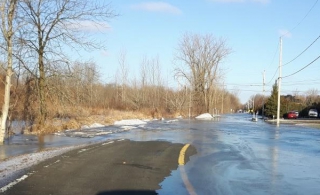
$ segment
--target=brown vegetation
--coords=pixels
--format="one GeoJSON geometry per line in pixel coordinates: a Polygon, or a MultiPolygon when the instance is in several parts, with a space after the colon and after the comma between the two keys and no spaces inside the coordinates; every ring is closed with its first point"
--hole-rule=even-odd
{"type": "MultiPolygon", "coordinates": [[[[79,72],[78,69],[85,70],[89,66],[92,68],[95,64],[82,63],[76,62],[69,72],[55,77],[50,77],[47,82],[46,97],[47,101],[47,119],[45,125],[39,125],[39,98],[38,94],[37,81],[31,77],[27,76],[21,77],[18,81],[14,83],[10,111],[11,120],[20,120],[27,121],[27,132],[38,133],[49,133],[69,129],[79,129],[81,126],[96,123],[107,125],[112,124],[117,120],[137,118],[142,119],[163,118],[172,118],[181,115],[186,117],[189,115],[190,103],[188,89],[175,90],[159,85],[151,85],[146,82],[144,87],[135,83],[131,85],[105,84],[98,82],[99,78],[94,78],[88,82],[89,72],[79,72]],[[123,98],[124,94],[127,97],[123,98]]],[[[216,100],[217,108],[227,110],[229,106],[238,101],[237,97],[225,91],[223,97],[220,95],[216,100]],[[224,99],[224,104],[221,103],[224,99]]],[[[194,116],[198,114],[194,109],[194,107],[191,103],[191,115],[194,116]]],[[[218,91],[223,93],[223,88],[218,91]]],[[[0,86],[1,91],[4,86],[0,86]]],[[[93,73],[98,75],[98,72],[93,73]]]]}
{"type": "MultiPolygon", "coordinates": [[[[5,56],[10,53],[8,48],[1,47],[0,56],[4,56],[5,62],[1,63],[1,67],[10,72],[11,80],[6,77],[5,86],[1,81],[0,92],[6,89],[6,100],[0,99],[0,104],[6,106],[7,113],[1,113],[3,124],[8,128],[7,121],[21,120],[26,122],[27,130],[34,133],[49,133],[66,129],[78,129],[83,125],[97,122],[103,124],[111,124],[116,120],[135,118],[164,118],[180,116],[194,116],[206,112],[225,113],[239,108],[240,104],[236,94],[230,93],[223,88],[223,74],[221,67],[221,63],[230,52],[223,39],[216,39],[211,35],[185,35],[181,42],[176,60],[182,61],[183,67],[179,67],[176,72],[177,86],[169,87],[161,76],[161,66],[159,56],[153,58],[143,57],[140,66],[140,75],[134,78],[130,74],[128,61],[125,50],[120,53],[118,62],[120,70],[113,83],[105,83],[101,82],[97,65],[92,61],[80,62],[74,61],[67,56],[65,48],[75,51],[79,48],[90,50],[95,49],[103,49],[103,44],[99,41],[94,41],[88,32],[81,30],[82,25],[81,21],[86,21],[101,27],[101,21],[107,21],[117,15],[107,2],[81,0],[41,1],[25,0],[17,3],[16,17],[12,17],[14,30],[11,37],[13,42],[12,55],[5,56]],[[8,69],[12,65],[13,74],[8,69]],[[183,77],[184,81],[178,80],[183,77]]],[[[2,82],[7,72],[0,72],[2,82]]],[[[6,40],[2,30],[0,41],[6,40]]],[[[14,0],[8,0],[4,2],[17,2],[14,0]]],[[[3,11],[9,8],[2,7],[3,11]]],[[[4,133],[5,127],[0,132],[4,133]]],[[[6,20],[2,18],[2,24],[6,20]]]]}

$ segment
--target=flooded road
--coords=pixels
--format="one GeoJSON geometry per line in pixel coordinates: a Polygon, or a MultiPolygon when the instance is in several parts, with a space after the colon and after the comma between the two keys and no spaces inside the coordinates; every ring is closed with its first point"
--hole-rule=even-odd
{"type": "Polygon", "coordinates": [[[157,192],[162,195],[177,194],[195,194],[226,195],[249,194],[256,195],[279,194],[319,194],[320,188],[320,130],[309,127],[294,125],[281,125],[277,127],[273,124],[269,124],[262,121],[252,122],[251,117],[245,114],[225,115],[218,121],[182,121],[171,124],[176,130],[168,131],[148,131],[142,130],[135,135],[131,134],[126,134],[124,138],[136,140],[168,140],[174,142],[190,143],[196,147],[198,152],[184,167],[172,172],[172,176],[167,178],[161,183],[162,188],[157,192]],[[187,185],[183,176],[182,170],[186,172],[187,178],[193,188],[195,193],[190,192],[186,187],[187,185]]]}
{"type": "Polygon", "coordinates": [[[319,194],[320,188],[320,129],[296,125],[287,125],[281,124],[280,127],[260,121],[256,122],[251,122],[251,116],[246,114],[223,115],[219,120],[204,121],[188,120],[166,121],[153,121],[143,125],[133,126],[131,130],[127,131],[129,127],[118,127],[114,126],[92,129],[85,131],[70,131],[66,133],[39,138],[32,136],[14,136],[7,145],[1,147],[0,154],[1,158],[24,153],[41,150],[48,148],[111,139],[130,139],[136,141],[162,140],[177,143],[189,143],[196,147],[198,153],[190,158],[189,162],[185,165],[181,166],[161,183],[161,189],[157,191],[160,195],[179,194],[229,194],[252,194],[256,195],[279,194],[319,194]]]}

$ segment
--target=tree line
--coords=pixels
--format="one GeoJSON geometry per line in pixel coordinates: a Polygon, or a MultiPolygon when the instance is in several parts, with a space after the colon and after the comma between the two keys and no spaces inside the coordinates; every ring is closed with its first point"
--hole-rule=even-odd
{"type": "MultiPolygon", "coordinates": [[[[317,89],[310,89],[305,92],[305,94],[301,94],[297,91],[292,93],[292,95],[280,95],[280,118],[285,117],[288,112],[293,111],[298,111],[300,117],[308,117],[308,111],[313,108],[320,111],[320,98],[319,93],[317,89]]],[[[255,110],[267,117],[272,118],[277,118],[278,92],[278,86],[276,82],[272,87],[271,94],[268,96],[257,94],[250,98],[255,102],[255,110]]]]}
{"type": "Polygon", "coordinates": [[[128,60],[125,51],[120,52],[118,63],[119,71],[114,82],[110,83],[102,83],[99,73],[98,67],[94,61],[72,61],[65,50],[70,50],[75,52],[80,48],[85,50],[100,49],[104,47],[102,43],[94,39],[84,30],[88,23],[103,28],[107,21],[118,16],[109,3],[102,1],[72,0],[0,0],[1,20],[0,53],[2,57],[0,73],[1,77],[0,90],[3,95],[0,100],[2,106],[1,117],[0,142],[4,141],[4,135],[13,120],[24,120],[31,126],[36,123],[40,129],[48,120],[54,118],[67,118],[100,113],[107,109],[133,110],[150,113],[154,118],[165,114],[194,115],[204,112],[212,112],[217,109],[222,113],[239,108],[240,104],[236,94],[232,94],[223,88],[223,80],[224,76],[222,62],[231,52],[224,39],[218,39],[211,35],[185,34],[181,39],[174,59],[176,68],[174,72],[175,79],[178,83],[176,87],[168,87],[161,75],[161,63],[159,57],[152,58],[142,57],[139,77],[129,80],[128,60]]]}

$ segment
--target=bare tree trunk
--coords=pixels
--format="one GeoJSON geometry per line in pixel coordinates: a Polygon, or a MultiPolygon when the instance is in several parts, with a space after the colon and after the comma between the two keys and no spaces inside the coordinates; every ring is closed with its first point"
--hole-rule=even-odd
{"type": "Polygon", "coordinates": [[[43,125],[45,122],[47,114],[46,100],[45,93],[45,82],[46,82],[44,66],[43,57],[43,51],[42,53],[40,49],[39,56],[39,73],[40,73],[38,81],[39,83],[39,90],[40,108],[39,125],[43,125]]]}
{"type": "Polygon", "coordinates": [[[3,0],[1,3],[1,9],[0,7],[1,13],[2,28],[1,30],[2,32],[7,45],[7,66],[6,73],[5,86],[4,99],[4,103],[2,107],[2,112],[0,126],[0,143],[1,145],[4,141],[6,126],[9,109],[10,103],[10,95],[11,81],[11,77],[13,74],[13,69],[12,71],[13,63],[13,52],[12,43],[14,31],[13,30],[13,23],[17,0],[10,0],[8,10],[9,8],[8,15],[6,15],[7,11],[6,10],[6,3],[8,2],[3,0]]]}
{"type": "Polygon", "coordinates": [[[11,77],[13,73],[12,68],[12,44],[8,44],[9,47],[8,52],[8,66],[6,72],[5,89],[4,98],[4,102],[2,108],[1,124],[0,135],[0,144],[4,142],[4,140],[6,128],[8,114],[10,101],[10,95],[11,81],[11,77]],[[11,59],[10,56],[10,52],[11,54],[11,59]]]}
{"type": "Polygon", "coordinates": [[[123,49],[120,53],[118,61],[119,62],[121,77],[121,98],[122,104],[125,108],[126,106],[126,88],[128,76],[128,67],[126,57],[126,51],[124,50],[123,49]]]}

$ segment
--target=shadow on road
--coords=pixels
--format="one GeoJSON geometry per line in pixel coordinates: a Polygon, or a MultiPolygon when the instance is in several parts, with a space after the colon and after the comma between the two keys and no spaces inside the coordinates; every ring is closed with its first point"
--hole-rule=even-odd
{"type": "Polygon", "coordinates": [[[146,190],[120,190],[118,191],[110,191],[100,192],[95,195],[156,195],[158,194],[154,191],[146,190]]]}

